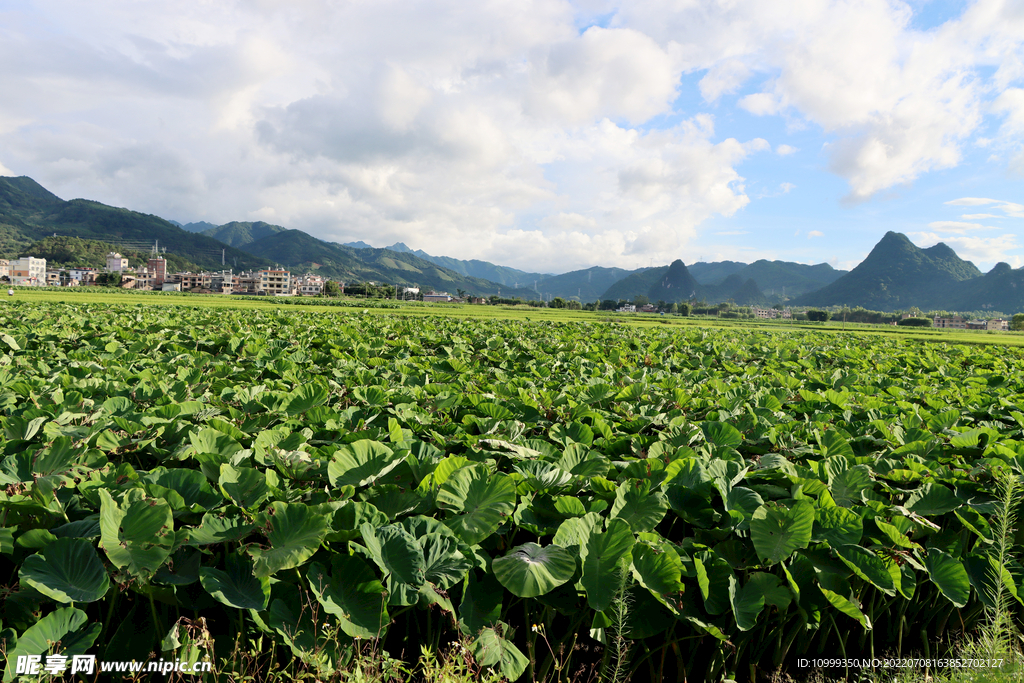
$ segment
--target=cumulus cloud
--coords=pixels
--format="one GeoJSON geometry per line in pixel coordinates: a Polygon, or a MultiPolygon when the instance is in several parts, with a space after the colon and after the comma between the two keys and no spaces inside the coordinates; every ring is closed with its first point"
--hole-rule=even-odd
{"type": "Polygon", "coordinates": [[[944,204],[954,206],[990,206],[994,209],[1003,211],[1006,216],[1013,217],[1024,218],[1024,205],[1013,202],[995,199],[970,197],[965,197],[945,202],[944,204]]]}
{"type": "Polygon", "coordinates": [[[998,229],[993,227],[975,223],[952,221],[936,221],[928,224],[931,229],[936,232],[953,233],[964,233],[969,231],[998,229]]]}
{"type": "Polygon", "coordinates": [[[813,238],[821,237],[824,236],[824,233],[820,231],[814,230],[810,231],[809,231],[807,235],[808,239],[813,238]]]}
{"type": "MultiPolygon", "coordinates": [[[[989,114],[993,151],[1016,159],[1020,139],[1023,17],[1007,3],[979,0],[950,22],[929,31],[914,30],[910,5],[887,1],[767,3],[756,0],[626,3],[555,0],[466,4],[457,0],[361,3],[302,0],[299,4],[210,2],[187,4],[149,0],[142,6],[103,0],[87,4],[57,1],[0,8],[0,79],[6,88],[0,106],[0,146],[6,163],[68,197],[82,196],[179,219],[217,222],[259,217],[337,241],[372,238],[461,257],[486,258],[530,269],[560,270],[597,263],[621,265],[682,255],[709,218],[735,216],[750,204],[743,163],[772,147],[755,132],[735,137],[718,134],[712,114],[733,106],[824,132],[828,167],[847,181],[851,198],[862,199],[936,169],[955,166],[989,114]],[[681,84],[683,76],[698,79],[698,93],[681,84]]],[[[1024,218],[1024,207],[1012,202],[965,198],[990,211],[1024,218]]],[[[799,151],[782,143],[773,150],[782,157],[799,151]]]]}
{"type": "Polygon", "coordinates": [[[990,218],[1001,218],[1003,217],[995,214],[979,213],[981,214],[962,214],[960,217],[967,220],[976,220],[990,218]]]}
{"type": "Polygon", "coordinates": [[[914,242],[923,247],[929,247],[942,242],[953,248],[961,258],[977,263],[983,271],[999,262],[1006,262],[1015,267],[1024,266],[1024,259],[1019,255],[1007,253],[1021,248],[1016,235],[1010,234],[1005,234],[995,237],[982,237],[964,236],[952,237],[931,232],[913,232],[908,234],[914,238],[914,242]]]}

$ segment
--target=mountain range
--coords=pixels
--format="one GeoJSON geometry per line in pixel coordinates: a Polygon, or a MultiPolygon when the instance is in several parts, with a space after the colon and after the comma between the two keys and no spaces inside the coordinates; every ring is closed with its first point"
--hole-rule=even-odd
{"type": "Polygon", "coordinates": [[[597,266],[560,274],[534,273],[478,260],[464,260],[413,250],[401,242],[379,249],[361,240],[342,244],[318,239],[304,232],[263,222],[181,223],[84,199],[62,200],[28,177],[0,177],[0,256],[38,255],[68,266],[73,259],[97,261],[108,246],[142,259],[156,244],[174,267],[216,269],[226,266],[241,270],[281,265],[295,272],[314,272],[347,282],[372,281],[475,295],[531,299],[559,297],[588,301],[646,298],[651,301],[731,301],[740,305],[783,303],[798,306],[856,306],[883,311],[921,309],[974,311],[988,308],[1008,313],[1024,310],[1024,270],[1001,263],[985,275],[943,243],[922,250],[900,233],[888,232],[863,262],[849,272],[834,269],[829,265],[760,260],[750,264],[735,261],[697,262],[688,266],[679,258],[665,266],[630,270],[597,266]]]}

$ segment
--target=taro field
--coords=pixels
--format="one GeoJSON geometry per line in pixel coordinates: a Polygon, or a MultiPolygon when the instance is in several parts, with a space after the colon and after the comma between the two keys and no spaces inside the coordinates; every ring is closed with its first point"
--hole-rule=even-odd
{"type": "Polygon", "coordinates": [[[386,659],[397,681],[423,650],[457,649],[478,675],[511,680],[761,681],[778,672],[800,677],[800,657],[943,656],[957,637],[978,630],[998,594],[1018,619],[1024,579],[1018,535],[1002,556],[994,518],[1000,482],[1021,476],[1024,463],[1024,350],[840,334],[633,327],[585,322],[472,321],[350,312],[240,311],[171,306],[12,303],[0,308],[0,571],[5,682],[16,679],[16,655],[89,654],[106,659],[209,660],[220,680],[266,680],[266,672],[286,671],[291,680],[344,680],[361,656],[386,659]]]}

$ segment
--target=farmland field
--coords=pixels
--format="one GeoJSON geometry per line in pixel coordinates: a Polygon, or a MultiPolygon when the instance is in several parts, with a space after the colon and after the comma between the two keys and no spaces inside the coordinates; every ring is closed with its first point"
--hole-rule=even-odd
{"type": "Polygon", "coordinates": [[[48,640],[61,655],[212,660],[216,671],[240,673],[244,663],[327,679],[349,666],[355,650],[370,647],[413,662],[421,650],[462,640],[476,662],[513,680],[570,680],[579,672],[633,672],[636,680],[759,680],[778,669],[799,677],[798,659],[819,657],[944,656],[954,636],[977,629],[998,588],[1011,598],[1017,616],[1024,579],[1018,537],[1008,562],[995,562],[998,482],[1023,474],[1024,351],[1016,346],[923,342],[914,335],[662,324],[639,326],[528,314],[485,320],[439,315],[429,309],[302,308],[259,302],[214,307],[128,295],[99,302],[22,300],[0,304],[0,563],[7,585],[0,633],[8,658],[4,681],[15,678],[15,655],[44,655],[48,640]]]}

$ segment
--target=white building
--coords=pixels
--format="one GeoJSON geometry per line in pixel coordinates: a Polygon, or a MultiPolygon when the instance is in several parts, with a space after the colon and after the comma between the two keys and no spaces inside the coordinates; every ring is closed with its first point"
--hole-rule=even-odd
{"type": "Polygon", "coordinates": [[[46,260],[32,257],[24,257],[9,262],[10,277],[12,284],[22,286],[46,286],[46,260]]]}
{"type": "Polygon", "coordinates": [[[268,295],[288,295],[292,294],[291,287],[291,276],[289,271],[285,270],[268,270],[257,271],[258,278],[257,291],[266,293],[268,295]]]}
{"type": "Polygon", "coordinates": [[[113,252],[109,252],[106,257],[106,272],[122,272],[128,270],[128,259],[122,257],[121,253],[113,252]]]}
{"type": "Polygon", "coordinates": [[[452,297],[446,292],[440,293],[432,293],[423,295],[423,302],[441,302],[446,303],[451,301],[452,297]]]}

